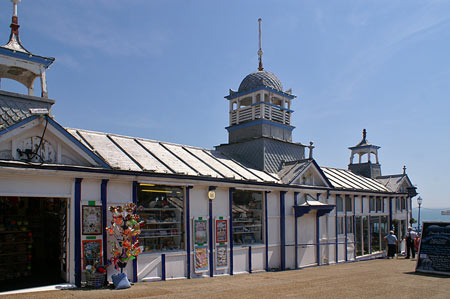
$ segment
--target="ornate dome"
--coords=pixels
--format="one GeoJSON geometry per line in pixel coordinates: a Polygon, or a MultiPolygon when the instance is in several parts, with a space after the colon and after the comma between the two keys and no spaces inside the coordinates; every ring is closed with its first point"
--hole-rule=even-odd
{"type": "Polygon", "coordinates": [[[280,81],[272,72],[264,71],[258,71],[250,74],[245,77],[241,83],[239,87],[238,92],[242,92],[254,89],[260,87],[267,87],[278,91],[283,92],[283,88],[280,81]]]}

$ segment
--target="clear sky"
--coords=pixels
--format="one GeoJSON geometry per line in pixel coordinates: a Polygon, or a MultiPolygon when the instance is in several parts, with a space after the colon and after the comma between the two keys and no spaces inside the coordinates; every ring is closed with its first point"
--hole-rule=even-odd
{"type": "MultiPolygon", "coordinates": [[[[369,142],[381,147],[379,155],[383,175],[402,173],[403,165],[424,200],[423,207],[449,208],[450,200],[446,187],[450,180],[450,1],[386,0],[356,1],[254,1],[232,0],[223,1],[155,0],[23,0],[19,5],[20,34],[23,45],[34,54],[56,57],[56,61],[47,73],[49,96],[57,101],[52,110],[56,120],[64,126],[141,137],[209,148],[227,142],[228,104],[224,97],[230,88],[236,90],[246,75],[257,70],[258,18],[263,18],[263,61],[265,69],[277,75],[286,90],[291,88],[297,97],[293,104],[293,141],[306,144],[313,140],[315,146],[314,157],[320,165],[347,169],[350,153],[347,147],[356,145],[362,138],[362,129],[366,128],[369,142]]],[[[10,0],[0,0],[0,38],[6,43],[9,37],[12,7],[10,0]]],[[[26,93],[25,87],[3,78],[2,89],[26,93]]]]}

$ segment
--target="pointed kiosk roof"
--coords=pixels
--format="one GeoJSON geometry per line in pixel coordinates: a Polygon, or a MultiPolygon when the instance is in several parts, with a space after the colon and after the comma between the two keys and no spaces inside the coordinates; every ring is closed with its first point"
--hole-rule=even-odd
{"type": "Polygon", "coordinates": [[[21,83],[27,87],[29,95],[33,95],[33,85],[36,78],[40,77],[41,79],[42,97],[47,97],[47,91],[45,75],[45,70],[54,62],[55,58],[49,57],[45,57],[33,54],[22,45],[19,35],[19,26],[17,11],[17,5],[22,0],[10,0],[13,4],[13,12],[12,21],[10,26],[11,30],[9,41],[4,46],[0,46],[0,78],[6,78],[14,80],[21,83]]]}

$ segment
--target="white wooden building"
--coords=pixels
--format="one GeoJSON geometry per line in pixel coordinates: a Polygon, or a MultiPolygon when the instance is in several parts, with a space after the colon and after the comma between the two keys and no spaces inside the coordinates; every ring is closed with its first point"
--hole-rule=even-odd
{"type": "MultiPolygon", "coordinates": [[[[52,116],[51,108],[55,101],[48,98],[44,72],[55,59],[33,55],[22,47],[18,34],[17,1],[12,1],[15,5],[10,43],[0,48],[0,77],[16,80],[29,88],[28,96],[0,90],[0,245],[0,263],[7,271],[0,272],[0,287],[7,289],[13,280],[20,287],[36,284],[49,284],[62,281],[82,285],[84,268],[97,260],[104,264],[111,256],[105,228],[111,219],[108,206],[135,202],[145,224],[140,237],[143,253],[126,267],[127,275],[135,281],[225,275],[316,266],[383,256],[385,247],[383,238],[392,226],[400,239],[404,235],[411,213],[411,199],[415,194],[415,188],[406,174],[382,176],[376,146],[369,144],[364,133],[362,142],[351,148],[351,156],[359,154],[358,164],[351,161],[348,170],[319,166],[311,154],[314,147],[292,142],[291,103],[295,98],[290,90],[285,92],[275,75],[263,69],[261,55],[259,69],[245,78],[236,92],[231,91],[227,98],[230,102],[229,143],[218,146],[214,150],[107,133],[67,128],[52,116]],[[29,84],[36,78],[43,80],[41,96],[34,96],[29,84]],[[376,154],[376,163],[360,160],[366,155],[376,154]],[[99,256],[89,251],[99,247],[99,256]],[[93,218],[82,214],[94,211],[93,218]],[[305,148],[309,148],[309,157],[305,157],[305,148]],[[97,231],[95,221],[100,221],[97,231]]],[[[110,265],[108,276],[116,271],[110,265]]]]}

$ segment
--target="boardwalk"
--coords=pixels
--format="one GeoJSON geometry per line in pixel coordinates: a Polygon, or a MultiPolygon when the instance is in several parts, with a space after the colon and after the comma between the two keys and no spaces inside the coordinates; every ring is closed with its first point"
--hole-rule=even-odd
{"type": "Polygon", "coordinates": [[[112,290],[108,289],[96,290],[69,290],[2,296],[0,298],[86,298],[276,298],[410,298],[450,298],[450,277],[418,274],[414,273],[415,261],[401,258],[397,260],[376,260],[310,268],[293,271],[248,274],[210,278],[186,280],[175,280],[163,282],[156,282],[138,283],[128,290],[112,290]]]}

